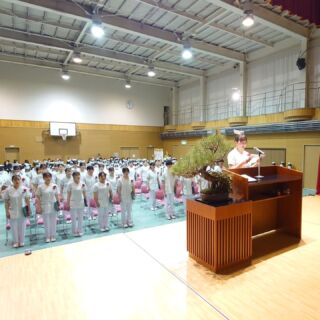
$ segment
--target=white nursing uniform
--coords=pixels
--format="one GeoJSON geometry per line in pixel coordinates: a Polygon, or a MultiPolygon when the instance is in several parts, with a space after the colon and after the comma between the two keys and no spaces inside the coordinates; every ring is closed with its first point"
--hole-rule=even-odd
{"type": "Polygon", "coordinates": [[[133,224],[132,219],[132,202],[133,202],[132,198],[132,194],[133,188],[134,188],[133,183],[130,179],[126,179],[122,177],[119,181],[118,184],[118,188],[120,189],[121,203],[121,212],[122,224],[123,226],[127,225],[131,225],[133,224]]]}
{"type": "Polygon", "coordinates": [[[51,239],[56,237],[56,212],[54,208],[54,204],[56,201],[56,197],[58,194],[58,188],[56,184],[50,183],[49,185],[43,184],[40,185],[37,190],[36,195],[40,198],[40,202],[43,216],[45,231],[46,239],[51,239]]]}
{"type": "Polygon", "coordinates": [[[110,207],[111,205],[110,193],[112,192],[111,186],[109,182],[104,183],[98,182],[93,187],[93,193],[97,193],[98,199],[100,206],[98,209],[98,220],[100,227],[100,231],[109,230],[109,222],[108,220],[110,207]]]}
{"type": "Polygon", "coordinates": [[[150,191],[150,200],[151,210],[154,210],[156,207],[156,192],[159,188],[158,181],[158,175],[156,171],[149,170],[147,177],[147,179],[150,191]]]}
{"type": "Polygon", "coordinates": [[[70,203],[70,209],[72,221],[72,231],[74,235],[81,235],[83,234],[82,225],[83,221],[84,203],[84,197],[83,192],[85,192],[86,188],[85,184],[81,182],[77,184],[74,182],[72,182],[68,184],[67,189],[67,193],[71,192],[70,203]]]}
{"type": "Polygon", "coordinates": [[[235,148],[229,152],[228,157],[228,163],[229,167],[234,166],[235,166],[248,159],[250,154],[247,151],[239,152],[237,148],[235,148]]]}
{"type": "Polygon", "coordinates": [[[9,205],[10,223],[12,232],[13,244],[22,244],[24,243],[26,224],[26,218],[24,217],[22,208],[25,206],[25,199],[30,198],[30,194],[27,188],[21,185],[18,189],[11,186],[5,191],[4,196],[4,200],[9,201],[9,205]]]}

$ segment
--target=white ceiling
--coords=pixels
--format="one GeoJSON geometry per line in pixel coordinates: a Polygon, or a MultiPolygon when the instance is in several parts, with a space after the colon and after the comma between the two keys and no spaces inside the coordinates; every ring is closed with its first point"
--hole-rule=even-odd
{"type": "Polygon", "coordinates": [[[249,54],[266,49],[270,50],[285,41],[292,39],[298,42],[307,38],[312,25],[278,7],[267,4],[263,1],[254,1],[256,22],[252,28],[245,30],[241,23],[243,16],[240,1],[226,0],[99,0],[94,1],[84,0],[24,0],[0,0],[0,60],[26,63],[55,68],[67,65],[71,70],[122,78],[130,77],[134,81],[152,81],[156,84],[171,86],[182,80],[192,77],[198,78],[204,76],[210,71],[239,62],[245,61],[249,54]],[[98,8],[104,24],[105,36],[100,39],[94,38],[90,32],[92,8],[98,8]],[[185,61],[181,58],[182,38],[189,38],[193,48],[194,57],[189,61],[185,61]],[[81,66],[75,65],[71,58],[75,45],[79,48],[83,61],[81,66]],[[156,79],[147,79],[146,74],[150,60],[157,71],[156,79]]]}

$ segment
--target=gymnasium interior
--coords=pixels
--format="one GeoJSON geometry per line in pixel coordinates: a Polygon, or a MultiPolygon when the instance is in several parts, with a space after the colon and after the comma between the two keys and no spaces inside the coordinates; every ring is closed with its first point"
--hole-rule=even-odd
{"type": "Polygon", "coordinates": [[[194,320],[199,319],[320,320],[320,0],[0,0],[0,163],[2,167],[0,176],[0,320],[94,320],[103,319],[194,320]],[[156,198],[156,207],[150,208],[150,191],[135,173],[133,182],[132,209],[133,223],[122,224],[123,202],[112,198],[115,213],[109,213],[109,230],[99,228],[98,207],[94,206],[95,217],[83,217],[83,235],[73,236],[68,206],[61,200],[56,218],[57,238],[46,242],[44,222],[37,208],[38,194],[30,185],[30,203],[23,245],[13,246],[9,213],[9,191],[16,164],[22,172],[39,169],[41,163],[51,168],[61,165],[75,172],[82,166],[103,166],[108,180],[108,167],[119,170],[119,180],[123,179],[121,169],[132,164],[136,173],[146,164],[151,167],[154,161],[159,162],[156,198]],[[221,138],[231,151],[237,131],[246,136],[248,154],[258,154],[257,167],[243,169],[231,168],[225,153],[223,171],[231,177],[233,194],[226,203],[208,203],[201,199],[201,184],[192,180],[192,199],[186,196],[181,177],[174,178],[181,184],[174,187],[173,204],[174,215],[168,216],[167,171],[194,155],[202,140],[215,136],[221,138]],[[255,176],[254,182],[247,181],[243,175],[255,176]],[[242,194],[241,201],[234,196],[242,194]]]}

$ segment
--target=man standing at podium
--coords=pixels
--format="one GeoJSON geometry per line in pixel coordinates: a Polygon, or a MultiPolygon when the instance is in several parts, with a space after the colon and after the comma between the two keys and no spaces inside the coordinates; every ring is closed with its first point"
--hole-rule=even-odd
{"type": "Polygon", "coordinates": [[[259,160],[259,156],[254,154],[251,154],[245,150],[247,143],[247,138],[244,133],[243,131],[234,130],[234,134],[235,148],[230,151],[228,155],[228,165],[230,169],[245,168],[252,167],[256,167],[258,164],[259,160]]]}

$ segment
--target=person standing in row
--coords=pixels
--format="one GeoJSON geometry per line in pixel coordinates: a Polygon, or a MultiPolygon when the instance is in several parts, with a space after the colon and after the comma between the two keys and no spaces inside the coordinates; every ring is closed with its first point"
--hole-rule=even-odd
{"type": "Polygon", "coordinates": [[[150,164],[150,169],[147,176],[147,181],[148,187],[150,191],[150,207],[151,211],[155,211],[156,209],[156,192],[159,188],[160,185],[157,172],[155,170],[155,163],[153,162],[151,163],[150,164]]]}
{"type": "Polygon", "coordinates": [[[73,178],[73,182],[69,183],[67,189],[67,203],[70,208],[72,223],[72,231],[74,236],[83,236],[83,228],[82,228],[84,208],[87,203],[86,192],[86,188],[85,184],[80,181],[80,172],[73,172],[72,176],[73,178]]]}
{"type": "Polygon", "coordinates": [[[175,219],[176,217],[174,207],[174,196],[176,183],[177,179],[171,172],[171,168],[173,164],[172,160],[167,160],[166,163],[167,170],[163,173],[162,178],[165,187],[166,207],[166,216],[168,220],[175,219]]]}
{"type": "Polygon", "coordinates": [[[4,195],[6,216],[10,221],[10,223],[12,232],[13,248],[23,247],[24,243],[26,224],[26,216],[30,215],[30,195],[26,187],[23,187],[21,181],[21,176],[12,176],[12,186],[8,187],[5,191],[4,195]]]}
{"type": "Polygon", "coordinates": [[[94,175],[94,168],[92,165],[88,165],[87,168],[87,173],[84,178],[83,181],[86,187],[87,200],[88,202],[87,215],[89,220],[95,219],[94,215],[93,214],[92,207],[91,207],[93,199],[93,187],[97,181],[97,176],[94,175]]]}
{"type": "Polygon", "coordinates": [[[36,195],[39,201],[39,206],[40,204],[39,210],[43,217],[45,230],[46,242],[47,243],[56,241],[56,216],[55,203],[59,203],[58,192],[58,188],[56,184],[52,183],[52,174],[46,171],[43,175],[44,183],[39,186],[37,190],[36,195]]]}
{"type": "Polygon", "coordinates": [[[103,232],[111,230],[109,228],[109,212],[111,208],[112,204],[112,191],[111,186],[109,182],[106,182],[106,175],[104,172],[100,172],[98,176],[100,181],[96,183],[93,187],[94,200],[95,200],[98,210],[98,220],[100,228],[100,232],[101,230],[103,232]]]}
{"type": "Polygon", "coordinates": [[[68,168],[65,168],[65,175],[62,180],[60,186],[60,190],[61,200],[66,200],[67,198],[67,188],[70,182],[71,184],[72,180],[72,172],[70,167],[66,167],[68,168]]]}
{"type": "Polygon", "coordinates": [[[134,182],[129,179],[129,169],[125,166],[122,170],[123,176],[119,179],[118,186],[117,190],[120,197],[121,206],[121,210],[122,226],[125,228],[129,227],[133,227],[132,212],[132,207],[133,201],[135,194],[134,182]]]}

